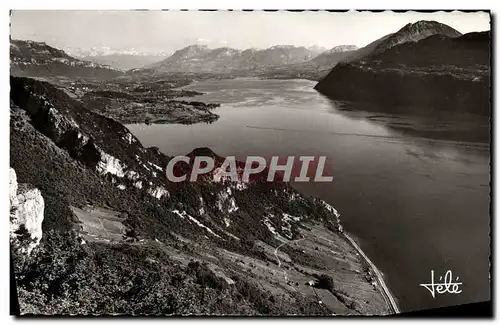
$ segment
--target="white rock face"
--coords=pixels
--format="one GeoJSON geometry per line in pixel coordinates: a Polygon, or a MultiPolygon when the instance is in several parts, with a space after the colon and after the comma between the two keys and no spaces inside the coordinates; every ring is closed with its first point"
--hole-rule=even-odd
{"type": "Polygon", "coordinates": [[[224,216],[224,221],[226,228],[230,226],[231,224],[231,220],[228,216],[224,216]]]}
{"type": "Polygon", "coordinates": [[[12,209],[12,206],[17,206],[18,202],[17,197],[17,187],[18,189],[17,181],[17,177],[15,172],[13,168],[10,168],[9,179],[10,177],[10,205],[12,209]]]}
{"type": "Polygon", "coordinates": [[[222,168],[216,168],[213,173],[213,181],[218,183],[221,182],[223,183],[227,181],[228,182],[232,181],[230,176],[223,176],[224,172],[225,173],[227,172],[222,168]]]}
{"type": "Polygon", "coordinates": [[[80,146],[84,146],[88,143],[89,137],[79,132],[78,131],[77,137],[79,141],[80,139],[80,146]]]}
{"type": "Polygon", "coordinates": [[[136,142],[135,138],[133,137],[131,133],[127,133],[124,137],[124,140],[128,141],[129,144],[131,144],[135,142],[136,142]]]}
{"type": "Polygon", "coordinates": [[[150,188],[148,191],[149,194],[158,199],[160,199],[164,196],[169,197],[169,191],[164,188],[160,186],[155,188],[150,188]]]}
{"type": "Polygon", "coordinates": [[[101,174],[107,174],[107,173],[115,175],[119,177],[121,177],[125,176],[124,168],[127,166],[124,166],[120,160],[108,154],[103,151],[100,151],[101,157],[100,161],[99,162],[96,167],[97,171],[101,174]]]}
{"type": "Polygon", "coordinates": [[[215,233],[209,228],[203,224],[195,218],[189,215],[186,211],[172,210],[173,214],[174,213],[182,219],[185,219],[187,216],[188,220],[189,220],[195,223],[195,224],[209,232],[210,234],[220,238],[220,236],[215,233]]]}
{"type": "Polygon", "coordinates": [[[230,195],[232,195],[232,191],[230,187],[226,187],[226,191],[222,191],[216,196],[218,196],[216,204],[217,204],[218,209],[222,212],[232,213],[238,210],[239,208],[236,204],[235,198],[230,195]],[[227,210],[224,208],[227,207],[227,210]]]}
{"type": "Polygon", "coordinates": [[[126,174],[127,178],[131,180],[138,180],[140,177],[138,173],[132,170],[129,170],[126,174]]]}
{"type": "Polygon", "coordinates": [[[215,233],[209,228],[203,224],[193,217],[188,214],[187,216],[189,219],[189,220],[194,222],[195,224],[209,232],[211,234],[215,236],[220,238],[220,236],[215,233]]]}
{"type": "Polygon", "coordinates": [[[234,197],[231,197],[229,201],[228,213],[232,213],[238,210],[239,208],[236,204],[234,197]]]}
{"type": "Polygon", "coordinates": [[[181,219],[185,219],[185,218],[187,215],[188,214],[184,211],[180,212],[182,211],[176,210],[172,210],[172,212],[179,216],[181,219]]]}
{"type": "Polygon", "coordinates": [[[162,170],[164,169],[159,166],[155,164],[148,161],[147,163],[152,167],[153,167],[158,170],[160,171],[164,171],[162,170]]]}
{"type": "Polygon", "coordinates": [[[235,188],[237,189],[235,190],[241,191],[248,188],[247,184],[243,182],[237,182],[235,188]]]}
{"type": "Polygon", "coordinates": [[[340,213],[334,208],[330,205],[324,201],[321,201],[322,205],[330,212],[335,215],[335,216],[338,226],[337,230],[342,233],[343,231],[343,227],[340,222],[340,213]]]}
{"type": "Polygon", "coordinates": [[[203,198],[201,197],[199,197],[200,203],[200,207],[198,212],[200,216],[201,215],[205,214],[204,203],[203,198]]]}
{"type": "Polygon", "coordinates": [[[263,220],[263,222],[271,233],[274,235],[276,235],[277,234],[276,229],[271,221],[268,217],[264,217],[263,220]]]}
{"type": "Polygon", "coordinates": [[[42,237],[42,224],[44,216],[44,201],[40,191],[35,188],[31,188],[25,184],[17,185],[17,178],[14,169],[10,168],[10,193],[11,197],[10,216],[10,235],[11,241],[15,241],[19,235],[15,233],[23,226],[27,231],[33,241],[26,247],[21,247],[21,251],[24,252],[30,253],[32,249],[38,245],[42,237]]]}
{"type": "Polygon", "coordinates": [[[16,214],[20,223],[20,224],[24,224],[26,228],[31,235],[31,238],[35,239],[40,240],[42,236],[42,225],[44,209],[44,202],[41,193],[38,189],[34,188],[35,189],[28,189],[19,191],[17,197],[19,202],[16,214]]]}

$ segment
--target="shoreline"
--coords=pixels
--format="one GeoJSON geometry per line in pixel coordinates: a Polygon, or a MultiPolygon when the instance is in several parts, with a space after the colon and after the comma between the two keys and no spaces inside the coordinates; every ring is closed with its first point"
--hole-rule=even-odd
{"type": "Polygon", "coordinates": [[[383,275],[373,262],[369,258],[364,252],[354,239],[345,231],[340,219],[340,213],[332,206],[328,203],[323,200],[322,201],[326,208],[335,215],[336,221],[338,225],[338,233],[346,239],[351,245],[362,258],[365,263],[372,272],[378,284],[379,290],[383,296],[387,304],[392,310],[394,314],[398,314],[401,312],[397,303],[396,298],[391,292],[383,279],[383,275]]]}
{"type": "Polygon", "coordinates": [[[363,259],[368,266],[373,272],[381,292],[389,305],[393,311],[394,314],[398,314],[401,313],[395,297],[390,290],[386,284],[383,278],[383,274],[382,273],[363,251],[359,245],[355,241],[347,232],[341,230],[341,233],[344,237],[355,249],[363,259]]]}

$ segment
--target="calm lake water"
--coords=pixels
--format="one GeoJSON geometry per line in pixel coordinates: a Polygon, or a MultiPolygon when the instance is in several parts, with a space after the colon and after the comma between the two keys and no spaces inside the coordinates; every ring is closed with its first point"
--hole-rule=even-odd
{"type": "Polygon", "coordinates": [[[313,89],[315,83],[307,80],[279,80],[233,79],[194,83],[185,88],[206,93],[192,100],[221,103],[221,107],[215,110],[221,119],[211,124],[179,125],[128,125],[129,129],[147,146],[156,146],[167,155],[185,154],[198,147],[208,147],[221,156],[234,155],[241,158],[250,155],[325,155],[334,177],[333,183],[302,183],[293,185],[304,194],[318,196],[338,209],[345,229],[354,236],[366,253],[384,274],[385,280],[398,301],[402,310],[406,311],[490,300],[489,279],[489,190],[489,144],[448,140],[452,138],[467,139],[471,130],[488,131],[488,122],[473,116],[460,116],[448,114],[437,121],[423,117],[397,117],[388,115],[341,110],[339,105],[328,100],[313,89]],[[431,270],[435,271],[438,280],[449,269],[463,284],[462,293],[437,295],[434,299],[429,292],[418,284],[431,282],[431,270]]]}

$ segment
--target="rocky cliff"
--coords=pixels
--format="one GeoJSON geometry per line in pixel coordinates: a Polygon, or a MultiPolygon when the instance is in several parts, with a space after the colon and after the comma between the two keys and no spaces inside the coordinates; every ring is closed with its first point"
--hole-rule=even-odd
{"type": "Polygon", "coordinates": [[[20,40],[11,40],[10,45],[10,60],[11,74],[19,76],[46,77],[62,76],[103,79],[110,79],[122,75],[123,71],[104,65],[77,59],[70,56],[62,50],[52,47],[43,42],[39,42],[20,40]]]}
{"type": "Polygon", "coordinates": [[[21,254],[27,253],[28,254],[38,245],[42,237],[42,224],[44,217],[44,201],[40,191],[36,188],[34,188],[28,184],[18,184],[16,174],[14,169],[10,168],[9,176],[10,180],[9,189],[10,187],[10,236],[11,248],[21,254]]]}

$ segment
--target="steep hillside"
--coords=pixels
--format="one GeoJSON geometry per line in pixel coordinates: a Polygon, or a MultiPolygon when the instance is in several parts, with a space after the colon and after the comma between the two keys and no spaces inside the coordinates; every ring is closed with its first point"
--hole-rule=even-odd
{"type": "Polygon", "coordinates": [[[377,45],[372,53],[381,53],[399,44],[417,42],[430,36],[435,35],[439,35],[451,38],[462,36],[462,34],[449,26],[435,21],[426,21],[422,20],[415,23],[409,23],[395,33],[390,35],[377,45]]]}
{"type": "Polygon", "coordinates": [[[355,61],[368,56],[369,55],[380,45],[384,43],[387,39],[393,35],[394,34],[388,34],[381,38],[376,40],[365,46],[355,51],[349,55],[350,56],[343,61],[349,62],[347,61],[355,61]]]}
{"type": "Polygon", "coordinates": [[[441,35],[449,37],[457,37],[461,35],[458,31],[446,25],[433,21],[419,21],[415,23],[409,23],[396,32],[384,36],[357,50],[349,55],[344,61],[356,61],[375,53],[381,53],[399,44],[411,42],[415,42],[433,35],[441,35]]]}
{"type": "Polygon", "coordinates": [[[18,40],[11,40],[10,45],[10,60],[11,74],[18,76],[48,77],[57,76],[77,77],[101,79],[107,79],[122,75],[123,71],[115,69],[105,65],[98,64],[93,62],[80,60],[72,57],[63,51],[50,46],[45,43],[41,42],[18,40]]]}
{"type": "Polygon", "coordinates": [[[446,28],[439,24],[438,28],[432,28],[427,31],[415,27],[430,26],[437,26],[426,21],[407,26],[378,44],[372,52],[360,60],[355,60],[336,65],[329,74],[316,85],[315,89],[335,100],[370,103],[374,111],[383,111],[413,113],[430,110],[471,112],[486,116],[490,115],[490,33],[486,32],[466,34],[458,37],[454,30],[446,28]],[[435,34],[415,42],[415,38],[439,31],[447,35],[435,34]],[[397,35],[406,30],[411,37],[403,38],[397,35]]]}
{"type": "MultiPolygon", "coordinates": [[[[258,177],[247,182],[217,179],[217,170],[197,182],[171,183],[165,178],[165,168],[170,159],[156,148],[145,148],[122,124],[87,109],[84,104],[48,83],[27,78],[11,77],[10,163],[17,176],[17,181],[37,188],[44,202],[41,241],[29,252],[13,250],[13,259],[21,312],[37,314],[194,314],[279,315],[384,314],[392,312],[386,297],[374,283],[374,272],[345,236],[336,209],[318,199],[304,196],[285,184],[263,182],[258,177]]],[[[190,156],[207,155],[223,159],[205,148],[191,151],[190,156]]],[[[182,172],[190,173],[192,165],[179,165],[182,172]]],[[[17,231],[11,242],[22,237],[22,231],[17,231]]]]}
{"type": "Polygon", "coordinates": [[[483,32],[479,33],[471,33],[455,38],[451,38],[441,35],[434,35],[415,43],[416,42],[410,42],[398,45],[386,51],[374,53],[369,57],[366,63],[368,65],[383,67],[401,67],[418,68],[455,66],[464,70],[476,71],[488,70],[490,62],[490,46],[491,36],[489,32],[483,32]]]}
{"type": "Polygon", "coordinates": [[[173,71],[180,72],[178,71],[192,72],[193,68],[192,65],[198,69],[200,57],[206,54],[210,53],[211,50],[205,45],[192,45],[176,51],[169,57],[163,60],[156,62],[145,67],[146,69],[158,71],[173,71]],[[182,64],[185,67],[181,67],[182,64]]]}

